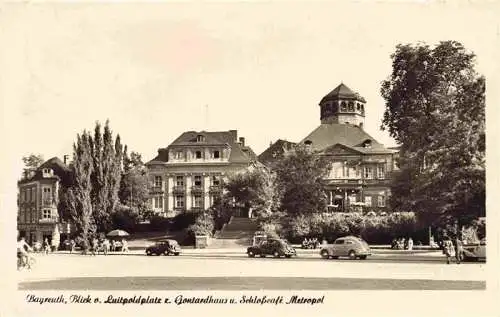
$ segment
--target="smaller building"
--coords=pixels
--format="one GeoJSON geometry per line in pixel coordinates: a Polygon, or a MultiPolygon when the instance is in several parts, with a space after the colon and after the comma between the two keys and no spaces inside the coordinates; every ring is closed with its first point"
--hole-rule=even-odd
{"type": "Polygon", "coordinates": [[[20,237],[25,237],[28,243],[43,242],[46,238],[53,245],[58,246],[60,241],[62,241],[70,234],[70,225],[61,221],[58,210],[59,196],[59,189],[62,183],[69,181],[70,175],[70,169],[59,158],[55,157],[45,162],[33,172],[24,175],[23,179],[18,182],[18,209],[17,224],[18,232],[20,237]]]}

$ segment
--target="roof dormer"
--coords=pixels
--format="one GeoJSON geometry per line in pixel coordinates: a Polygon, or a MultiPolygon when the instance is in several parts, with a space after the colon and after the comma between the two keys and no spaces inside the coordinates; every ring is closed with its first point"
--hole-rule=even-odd
{"type": "Polygon", "coordinates": [[[205,142],[205,138],[206,139],[204,135],[202,134],[198,134],[196,137],[196,142],[199,143],[201,142],[205,142]]]}

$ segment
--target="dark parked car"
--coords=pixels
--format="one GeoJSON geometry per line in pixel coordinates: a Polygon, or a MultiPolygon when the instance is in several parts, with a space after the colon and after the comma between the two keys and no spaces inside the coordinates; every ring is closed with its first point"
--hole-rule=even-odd
{"type": "Polygon", "coordinates": [[[163,240],[165,241],[160,241],[146,248],[146,253],[148,256],[153,255],[169,255],[173,254],[173,255],[177,256],[180,254],[181,250],[180,246],[176,240],[163,240]]]}
{"type": "Polygon", "coordinates": [[[252,246],[247,248],[247,253],[249,257],[255,257],[257,254],[261,257],[265,257],[267,255],[272,255],[275,257],[279,257],[284,256],[289,259],[292,256],[296,256],[296,250],[289,244],[285,240],[279,239],[275,240],[269,240],[261,242],[259,245],[252,246]]]}

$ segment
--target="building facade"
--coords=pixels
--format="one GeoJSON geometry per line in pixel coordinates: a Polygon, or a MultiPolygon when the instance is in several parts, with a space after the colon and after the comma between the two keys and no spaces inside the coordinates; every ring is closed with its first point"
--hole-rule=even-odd
{"type": "Polygon", "coordinates": [[[191,131],[185,132],[175,140],[166,148],[159,149],[158,154],[154,159],[146,163],[150,188],[150,195],[151,209],[156,213],[164,216],[171,217],[182,212],[192,212],[205,210],[212,206],[215,200],[222,192],[222,181],[228,178],[233,173],[238,173],[258,166],[257,158],[251,148],[245,145],[245,141],[243,137],[238,138],[237,130],[230,130],[221,132],[191,131]]]}
{"type": "Polygon", "coordinates": [[[17,224],[19,236],[24,236],[29,243],[42,242],[46,239],[54,246],[59,246],[59,242],[69,234],[71,229],[69,224],[60,221],[58,209],[59,199],[58,194],[62,182],[66,181],[69,177],[70,169],[59,159],[55,157],[45,162],[38,168],[30,174],[24,175],[23,179],[18,182],[18,211],[17,224]]]}
{"type": "MultiPolygon", "coordinates": [[[[380,144],[363,129],[365,116],[365,99],[342,83],[319,101],[321,125],[298,143],[305,145],[317,154],[327,157],[330,164],[329,174],[324,179],[325,192],[327,196],[329,210],[343,212],[365,210],[385,210],[390,192],[390,181],[392,173],[396,168],[397,150],[387,148],[380,144]]],[[[272,166],[273,160],[281,154],[289,152],[291,148],[290,143],[279,140],[271,146],[259,156],[259,160],[268,166],[272,166]]]]}

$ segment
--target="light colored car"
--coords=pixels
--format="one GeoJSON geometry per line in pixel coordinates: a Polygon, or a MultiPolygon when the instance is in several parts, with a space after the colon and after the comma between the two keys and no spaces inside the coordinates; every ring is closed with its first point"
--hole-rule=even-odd
{"type": "Polygon", "coordinates": [[[320,251],[321,258],[327,259],[331,258],[336,259],[340,257],[348,257],[351,259],[366,259],[371,253],[370,247],[363,239],[353,236],[347,236],[336,239],[333,244],[330,244],[322,247],[320,251]]]}
{"type": "Polygon", "coordinates": [[[482,239],[479,243],[467,244],[463,246],[462,257],[465,260],[477,260],[481,259],[486,260],[486,239],[482,239]]]}

